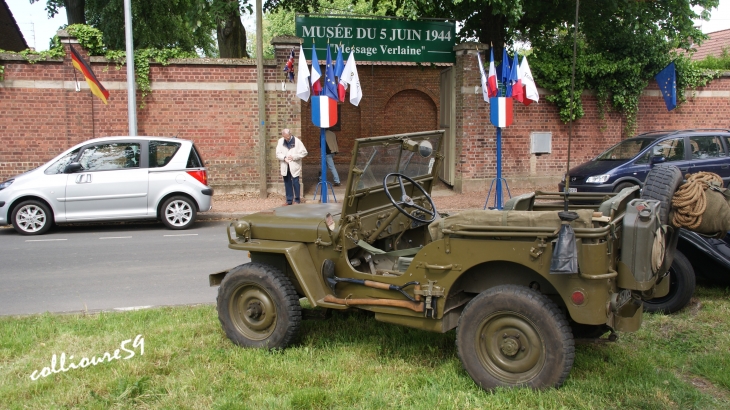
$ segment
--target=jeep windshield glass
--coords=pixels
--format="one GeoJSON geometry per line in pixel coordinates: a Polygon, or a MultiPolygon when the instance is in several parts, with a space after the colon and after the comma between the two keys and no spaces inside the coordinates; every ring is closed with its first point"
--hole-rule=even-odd
{"type": "Polygon", "coordinates": [[[644,138],[635,138],[633,139],[625,140],[610,148],[595,159],[597,161],[605,161],[628,160],[633,158],[652,143],[656,139],[644,138]]]}
{"type": "MultiPolygon", "coordinates": [[[[355,168],[363,171],[356,186],[357,190],[365,189],[382,185],[384,177],[388,174],[398,172],[414,179],[431,174],[435,161],[435,155],[424,157],[415,152],[404,149],[402,140],[396,138],[371,143],[367,142],[360,145],[356,154],[355,168]]],[[[439,134],[410,139],[417,143],[424,140],[431,142],[432,146],[439,147],[439,134]]]]}

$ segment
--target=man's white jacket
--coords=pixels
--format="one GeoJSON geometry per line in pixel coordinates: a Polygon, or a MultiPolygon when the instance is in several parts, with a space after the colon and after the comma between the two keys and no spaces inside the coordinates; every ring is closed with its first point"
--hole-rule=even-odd
{"type": "Polygon", "coordinates": [[[283,137],[278,140],[276,151],[276,156],[280,163],[280,171],[282,176],[287,176],[287,166],[288,166],[293,177],[299,177],[301,174],[302,164],[301,159],[308,155],[308,152],[301,141],[301,140],[293,136],[295,141],[295,145],[292,149],[288,149],[284,144],[284,139],[283,137]],[[288,163],[284,160],[287,156],[291,156],[292,161],[288,163]]]}

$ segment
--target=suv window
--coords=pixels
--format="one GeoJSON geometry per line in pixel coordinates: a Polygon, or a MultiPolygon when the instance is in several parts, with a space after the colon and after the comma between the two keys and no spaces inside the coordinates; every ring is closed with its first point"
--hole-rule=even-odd
{"type": "Polygon", "coordinates": [[[163,167],[167,165],[179,149],[182,144],[174,142],[154,141],[150,141],[149,146],[149,168],[163,167]]]}
{"type": "Polygon", "coordinates": [[[690,143],[692,150],[692,159],[698,159],[725,157],[725,153],[720,140],[719,136],[692,136],[690,139],[690,143]]]}
{"type": "Polygon", "coordinates": [[[203,168],[204,164],[194,144],[193,144],[189,155],[187,163],[186,168],[203,168]]]}
{"type": "Polygon", "coordinates": [[[78,153],[81,149],[79,147],[60,158],[47,168],[44,173],[48,175],[61,174],[63,173],[65,168],[78,153]]]}
{"type": "Polygon", "coordinates": [[[654,149],[658,149],[661,155],[665,157],[667,162],[674,161],[680,161],[685,159],[684,154],[684,138],[682,137],[664,140],[658,143],[654,149]]]}
{"type": "Polygon", "coordinates": [[[90,171],[115,170],[133,168],[140,168],[140,144],[135,142],[123,142],[121,143],[109,143],[96,145],[85,149],[82,153],[79,162],[85,170],[90,171]]]}

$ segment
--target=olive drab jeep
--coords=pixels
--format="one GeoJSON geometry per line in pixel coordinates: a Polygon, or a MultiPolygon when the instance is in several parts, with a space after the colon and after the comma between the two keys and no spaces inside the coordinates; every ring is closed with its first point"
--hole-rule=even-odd
{"type": "Polygon", "coordinates": [[[361,309],[373,312],[376,320],[436,332],[456,331],[456,346],[465,370],[484,390],[500,386],[559,387],[568,376],[574,360],[574,338],[596,338],[610,332],[609,340],[616,340],[616,331],[635,332],[642,323],[643,301],[668,293],[667,266],[671,265],[677,235],[667,225],[668,200],[682,179],[675,167],[656,167],[647,180],[647,197],[641,198],[637,187],[625,189],[617,194],[570,194],[566,205],[565,194],[537,192],[508,199],[503,210],[471,210],[452,215],[439,214],[430,196],[442,157],[441,150],[443,130],[356,139],[344,198],[341,203],[312,203],[278,208],[242,217],[228,228],[229,249],[249,251],[251,262],[210,276],[210,286],[220,285],[217,301],[218,316],[228,338],[243,347],[284,348],[294,339],[302,319],[300,298],[306,298],[312,306],[330,309],[361,309]]]}

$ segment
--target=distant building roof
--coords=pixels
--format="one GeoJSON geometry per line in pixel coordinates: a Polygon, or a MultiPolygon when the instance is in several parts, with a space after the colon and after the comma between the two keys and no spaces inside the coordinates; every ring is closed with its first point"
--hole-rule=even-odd
{"type": "Polygon", "coordinates": [[[20,51],[29,48],[5,0],[0,0],[0,49],[11,51],[20,51]]]}
{"type": "Polygon", "coordinates": [[[709,38],[699,46],[695,46],[697,51],[692,55],[692,60],[696,61],[705,59],[707,56],[712,55],[719,58],[724,48],[730,49],[730,29],[724,30],[708,33],[709,38]]]}

